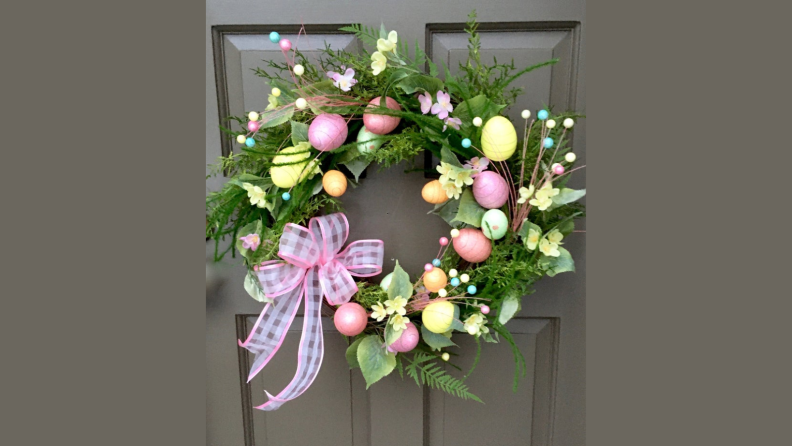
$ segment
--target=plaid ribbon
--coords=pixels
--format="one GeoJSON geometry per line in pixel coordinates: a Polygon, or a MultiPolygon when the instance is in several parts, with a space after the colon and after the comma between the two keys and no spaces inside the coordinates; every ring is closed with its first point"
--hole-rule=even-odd
{"type": "Polygon", "coordinates": [[[297,397],[310,387],[320,369],[323,357],[323,341],[321,319],[322,298],[326,297],[331,305],[340,305],[348,301],[359,290],[352,276],[369,277],[381,273],[385,244],[380,240],[362,240],[351,243],[343,251],[339,252],[348,237],[349,229],[348,220],[342,212],[310,219],[308,228],[291,223],[287,224],[279,243],[279,255],[285,262],[277,260],[262,263],[255,270],[266,296],[274,299],[266,305],[246,341],[238,341],[240,346],[255,354],[255,358],[248,377],[248,382],[262,370],[282,345],[288,329],[294,320],[300,302],[305,296],[305,309],[302,333],[299,347],[297,371],[291,382],[276,397],[265,391],[269,401],[254,408],[267,411],[278,409],[282,404],[297,397]]]}

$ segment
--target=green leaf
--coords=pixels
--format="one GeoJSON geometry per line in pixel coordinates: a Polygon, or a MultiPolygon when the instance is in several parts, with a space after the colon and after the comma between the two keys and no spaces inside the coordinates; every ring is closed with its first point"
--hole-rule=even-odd
{"type": "Polygon", "coordinates": [[[574,221],[571,219],[567,220],[565,220],[558,224],[557,228],[559,232],[561,232],[565,237],[572,233],[574,230],[574,221]]]}
{"type": "Polygon", "coordinates": [[[243,183],[248,183],[254,186],[258,186],[267,191],[273,184],[272,179],[268,177],[269,178],[264,178],[249,174],[241,174],[229,180],[228,183],[232,184],[244,189],[243,183]]]}
{"type": "Polygon", "coordinates": [[[460,317],[460,309],[455,303],[454,306],[454,316],[451,327],[451,330],[456,330],[462,332],[467,332],[464,328],[464,324],[461,322],[460,317]]]}
{"type": "Polygon", "coordinates": [[[388,34],[386,29],[384,25],[385,24],[381,22],[380,34],[380,38],[383,39],[387,40],[388,38],[388,34]]]}
{"type": "Polygon", "coordinates": [[[503,325],[516,315],[521,309],[521,301],[520,297],[513,295],[509,295],[503,302],[499,311],[498,315],[498,319],[499,323],[503,325]]]}
{"type": "Polygon", "coordinates": [[[410,282],[409,275],[402,269],[397,259],[393,272],[393,276],[391,282],[387,291],[389,300],[399,296],[409,300],[413,293],[413,284],[410,282]]]}
{"type": "Polygon", "coordinates": [[[309,127],[307,124],[294,121],[290,121],[291,123],[291,137],[292,141],[295,146],[301,142],[309,142],[308,133],[309,127]]]}
{"type": "Polygon", "coordinates": [[[290,120],[294,113],[295,107],[292,105],[281,108],[262,112],[261,117],[261,124],[260,129],[263,129],[278,126],[290,120]]]}
{"type": "Polygon", "coordinates": [[[469,187],[463,193],[460,199],[459,209],[454,221],[458,221],[469,224],[477,228],[479,228],[481,224],[482,218],[486,210],[477,203],[469,187]]]}
{"type": "Polygon", "coordinates": [[[453,200],[449,200],[441,204],[437,204],[432,211],[428,213],[438,215],[450,225],[453,227],[457,228],[463,224],[462,222],[458,222],[454,221],[459,209],[460,199],[453,200]]]}
{"type": "Polygon", "coordinates": [[[461,119],[463,125],[468,126],[472,124],[473,117],[481,117],[485,123],[491,118],[498,115],[505,105],[499,105],[494,103],[484,95],[479,95],[468,100],[463,101],[456,106],[453,113],[454,117],[461,119]]]}
{"type": "Polygon", "coordinates": [[[258,279],[253,273],[252,271],[249,271],[245,278],[244,283],[244,288],[252,298],[260,302],[273,302],[272,298],[267,298],[264,292],[261,287],[260,283],[258,279]]]}
{"type": "Polygon", "coordinates": [[[441,150],[441,161],[448,164],[452,165],[456,167],[463,168],[462,164],[457,157],[450,149],[445,146],[443,146],[441,150]]]}
{"type": "Polygon", "coordinates": [[[551,277],[563,272],[574,272],[575,268],[574,261],[570,253],[564,247],[559,247],[558,249],[560,253],[559,257],[542,256],[539,260],[539,266],[546,271],[547,275],[551,277]]]}
{"type": "Polygon", "coordinates": [[[368,388],[375,383],[392,372],[396,365],[395,353],[387,352],[378,335],[372,335],[363,338],[358,346],[357,353],[357,359],[368,388]]]}
{"type": "Polygon", "coordinates": [[[354,175],[355,181],[359,181],[360,175],[364,172],[371,162],[364,157],[358,157],[353,160],[341,163],[354,175]]]}
{"type": "Polygon", "coordinates": [[[349,365],[350,369],[358,368],[360,365],[357,358],[357,354],[359,346],[363,338],[361,338],[356,340],[350,345],[346,351],[346,358],[349,365]]]}
{"type": "Polygon", "coordinates": [[[388,323],[386,324],[385,337],[385,342],[387,346],[392,345],[395,341],[399,339],[403,331],[404,330],[396,330],[393,324],[390,323],[390,321],[395,315],[391,315],[388,320],[388,323]]]}
{"type": "Polygon", "coordinates": [[[542,230],[539,226],[525,219],[523,224],[518,234],[522,239],[527,239],[528,235],[530,229],[533,229],[538,232],[541,237],[542,230]]]}
{"type": "Polygon", "coordinates": [[[562,188],[557,196],[552,197],[553,207],[556,207],[573,202],[583,197],[586,193],[586,189],[579,190],[575,190],[567,188],[562,188]]]}
{"type": "Polygon", "coordinates": [[[412,74],[398,82],[396,86],[402,89],[407,94],[412,94],[419,90],[428,92],[430,95],[434,96],[439,91],[443,90],[444,86],[443,81],[437,78],[421,74],[412,74]]]}
{"type": "Polygon", "coordinates": [[[434,350],[439,350],[445,347],[456,346],[456,344],[448,337],[442,334],[434,333],[430,331],[424,326],[422,326],[421,331],[421,337],[427,345],[428,345],[434,350]]]}

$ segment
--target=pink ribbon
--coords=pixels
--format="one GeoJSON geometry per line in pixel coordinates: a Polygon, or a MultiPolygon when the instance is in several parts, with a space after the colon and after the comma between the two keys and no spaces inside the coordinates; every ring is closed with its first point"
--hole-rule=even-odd
{"type": "Polygon", "coordinates": [[[303,327],[299,348],[297,370],[291,382],[276,397],[265,391],[269,401],[254,408],[268,411],[277,409],[284,403],[297,397],[310,387],[320,369],[323,357],[323,341],[321,319],[322,298],[326,297],[331,305],[345,304],[359,290],[352,276],[369,277],[381,273],[384,254],[384,243],[380,240],[361,240],[350,243],[344,251],[338,252],[348,237],[349,229],[348,220],[342,212],[310,219],[308,228],[291,223],[287,224],[280,239],[278,255],[286,262],[276,260],[262,263],[256,273],[266,295],[275,301],[266,305],[247,339],[238,345],[254,353],[255,358],[248,377],[248,382],[262,370],[279,349],[296,314],[300,302],[305,296],[305,307],[303,327]]]}

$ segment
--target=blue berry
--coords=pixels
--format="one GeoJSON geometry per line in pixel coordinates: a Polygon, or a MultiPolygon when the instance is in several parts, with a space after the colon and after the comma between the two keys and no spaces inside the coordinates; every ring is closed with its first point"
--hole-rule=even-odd
{"type": "Polygon", "coordinates": [[[282,195],[282,199],[285,201],[289,201],[291,197],[290,193],[288,192],[284,192],[282,195]]]}
{"type": "Polygon", "coordinates": [[[279,43],[280,39],[280,37],[279,33],[273,31],[273,32],[270,33],[269,38],[272,43],[279,43]]]}
{"type": "Polygon", "coordinates": [[[462,147],[467,148],[469,148],[471,145],[472,144],[470,139],[466,138],[464,139],[463,139],[461,143],[462,147]]]}
{"type": "Polygon", "coordinates": [[[472,295],[476,293],[477,292],[477,288],[473,285],[471,285],[467,287],[467,292],[472,295]]]}
{"type": "Polygon", "coordinates": [[[451,285],[455,287],[459,285],[460,283],[460,279],[456,277],[455,277],[450,280],[451,285]]]}
{"type": "Polygon", "coordinates": [[[548,110],[540,110],[537,114],[538,119],[542,120],[546,120],[549,116],[549,113],[546,111],[548,110]]]}
{"type": "Polygon", "coordinates": [[[252,138],[247,138],[245,142],[245,145],[250,148],[254,147],[256,143],[254,139],[252,138]]]}
{"type": "Polygon", "coordinates": [[[432,262],[432,266],[433,265],[436,267],[440,267],[441,263],[442,262],[438,259],[434,259],[432,262]]]}
{"type": "Polygon", "coordinates": [[[553,139],[549,137],[548,137],[544,139],[543,144],[545,148],[549,148],[553,147],[554,143],[553,139]]]}

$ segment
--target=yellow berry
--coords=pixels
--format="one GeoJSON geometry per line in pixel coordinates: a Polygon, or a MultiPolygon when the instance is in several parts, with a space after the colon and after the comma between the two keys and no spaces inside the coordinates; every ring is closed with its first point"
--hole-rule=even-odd
{"type": "Polygon", "coordinates": [[[252,121],[257,121],[259,118],[260,117],[258,113],[254,111],[251,111],[248,116],[249,120],[252,121]]]}
{"type": "Polygon", "coordinates": [[[246,137],[245,135],[238,135],[236,139],[238,143],[243,144],[245,143],[247,138],[246,137]]]}
{"type": "Polygon", "coordinates": [[[271,92],[272,95],[276,97],[279,97],[281,94],[281,90],[278,88],[273,88],[271,92]]]}

